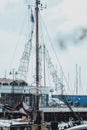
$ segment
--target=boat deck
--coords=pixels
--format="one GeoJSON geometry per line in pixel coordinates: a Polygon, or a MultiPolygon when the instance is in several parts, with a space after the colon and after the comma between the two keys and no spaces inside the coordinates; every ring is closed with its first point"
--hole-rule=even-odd
{"type": "MultiPolygon", "coordinates": [[[[64,107],[46,107],[40,108],[41,111],[46,112],[71,112],[71,110],[66,106],[62,106],[64,107]]],[[[87,107],[71,107],[74,112],[87,112],[87,107]]]]}

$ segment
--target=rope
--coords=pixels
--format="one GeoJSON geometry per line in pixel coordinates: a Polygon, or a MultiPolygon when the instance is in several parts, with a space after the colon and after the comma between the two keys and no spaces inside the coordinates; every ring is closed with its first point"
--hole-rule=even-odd
{"type": "Polygon", "coordinates": [[[22,34],[25,22],[26,16],[27,16],[27,14],[24,18],[21,28],[18,39],[16,44],[12,58],[9,66],[10,69],[12,65],[15,58],[16,51],[19,43],[21,34],[22,34]]]}
{"type": "MultiPolygon", "coordinates": [[[[51,44],[51,46],[54,52],[57,62],[58,63],[60,68],[62,72],[66,83],[69,88],[69,86],[67,80],[64,73],[61,65],[57,55],[53,46],[53,44],[50,37],[48,33],[48,31],[44,22],[43,19],[42,20],[43,24],[47,33],[49,40],[51,44]]],[[[39,16],[42,18],[41,15],[39,16]]],[[[70,88],[69,89],[71,92],[70,88]]]]}
{"type": "MultiPolygon", "coordinates": [[[[58,63],[62,72],[66,82],[67,86],[69,87],[68,83],[63,71],[62,67],[58,58],[53,46],[51,39],[49,35],[46,27],[44,23],[43,21],[43,23],[45,28],[50,42],[53,50],[58,63]]],[[[68,102],[67,97],[65,97],[65,99],[67,103],[67,105],[71,111],[72,111],[79,121],[82,121],[82,117],[81,119],[78,114],[75,113],[68,102]]],[[[69,88],[69,89],[70,89],[71,88],[69,88]]],[[[55,112],[54,111],[54,113],[55,113],[55,112]]]]}

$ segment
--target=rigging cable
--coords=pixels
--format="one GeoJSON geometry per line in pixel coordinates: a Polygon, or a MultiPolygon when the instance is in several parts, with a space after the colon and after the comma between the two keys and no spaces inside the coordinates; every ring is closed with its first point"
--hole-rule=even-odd
{"type": "Polygon", "coordinates": [[[25,46],[22,57],[20,60],[20,64],[18,70],[18,79],[26,80],[27,76],[29,63],[31,54],[32,46],[32,39],[34,31],[34,18],[33,13],[31,8],[31,18],[30,16],[31,24],[31,30],[30,37],[28,41],[25,45],[25,46]]]}
{"type": "MultiPolygon", "coordinates": [[[[67,85],[68,85],[68,83],[65,76],[61,65],[56,53],[52,44],[52,42],[47,30],[46,26],[45,25],[43,21],[43,23],[45,28],[48,35],[48,37],[52,47],[55,54],[55,56],[60,67],[64,77],[67,85]]],[[[82,117],[81,119],[80,116],[76,113],[74,112],[68,101],[67,97],[64,96],[64,97],[66,101],[67,105],[71,111],[72,111],[79,121],[82,121],[82,117]]],[[[70,89],[70,88],[69,87],[69,89],[70,89]]]]}
{"type": "Polygon", "coordinates": [[[20,39],[21,34],[22,34],[25,22],[26,16],[28,15],[25,15],[21,28],[21,31],[19,32],[19,36],[16,44],[12,58],[10,63],[9,68],[11,68],[13,64],[15,57],[15,56],[17,49],[20,39]]]}
{"type": "Polygon", "coordinates": [[[43,30],[42,32],[43,28],[42,30],[42,24],[40,20],[41,31],[40,35],[41,33],[41,39],[40,39],[42,43],[41,47],[42,45],[42,52],[41,52],[43,57],[42,57],[44,62],[43,63],[44,72],[43,73],[44,77],[43,75],[44,81],[44,86],[46,86],[46,76],[45,63],[45,54],[44,45],[44,41],[43,30]]]}
{"type": "MultiPolygon", "coordinates": [[[[69,86],[66,78],[63,71],[62,67],[58,58],[57,54],[56,53],[54,48],[46,26],[44,22],[43,19],[42,19],[43,25],[44,25],[45,29],[46,30],[49,40],[51,44],[51,46],[54,52],[55,56],[59,65],[60,68],[63,74],[65,80],[68,87],[69,86]]],[[[41,16],[41,14],[40,15],[41,16]]],[[[42,18],[42,17],[41,18],[42,18]]],[[[69,88],[70,89],[70,88],[69,88]]],[[[70,91],[71,91],[71,90],[70,91]]]]}

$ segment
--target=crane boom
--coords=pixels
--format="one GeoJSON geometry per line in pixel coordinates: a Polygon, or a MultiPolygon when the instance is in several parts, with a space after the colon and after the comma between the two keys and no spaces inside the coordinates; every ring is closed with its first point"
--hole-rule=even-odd
{"type": "Polygon", "coordinates": [[[61,93],[63,93],[63,86],[64,86],[61,82],[61,80],[58,76],[57,70],[55,68],[52,62],[48,51],[45,45],[44,44],[45,55],[46,53],[45,58],[46,56],[46,61],[48,65],[49,70],[52,77],[53,81],[55,85],[55,89],[56,91],[60,89],[61,89],[61,93]]]}
{"type": "Polygon", "coordinates": [[[21,59],[20,60],[20,64],[18,68],[18,70],[17,79],[26,80],[28,71],[29,62],[32,48],[32,39],[34,31],[34,19],[32,13],[32,9],[31,11],[31,18],[32,26],[29,40],[28,41],[25,45],[24,51],[21,59]]]}

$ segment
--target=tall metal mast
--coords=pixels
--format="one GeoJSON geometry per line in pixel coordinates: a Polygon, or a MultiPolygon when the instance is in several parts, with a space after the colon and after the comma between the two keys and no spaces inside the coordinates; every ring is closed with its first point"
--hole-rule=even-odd
{"type": "Polygon", "coordinates": [[[39,15],[38,17],[39,9],[38,5],[40,4],[40,0],[36,0],[36,6],[35,10],[36,18],[36,92],[35,103],[36,103],[35,106],[37,111],[39,108],[39,98],[38,94],[39,82],[39,24],[38,19],[39,15]]]}

